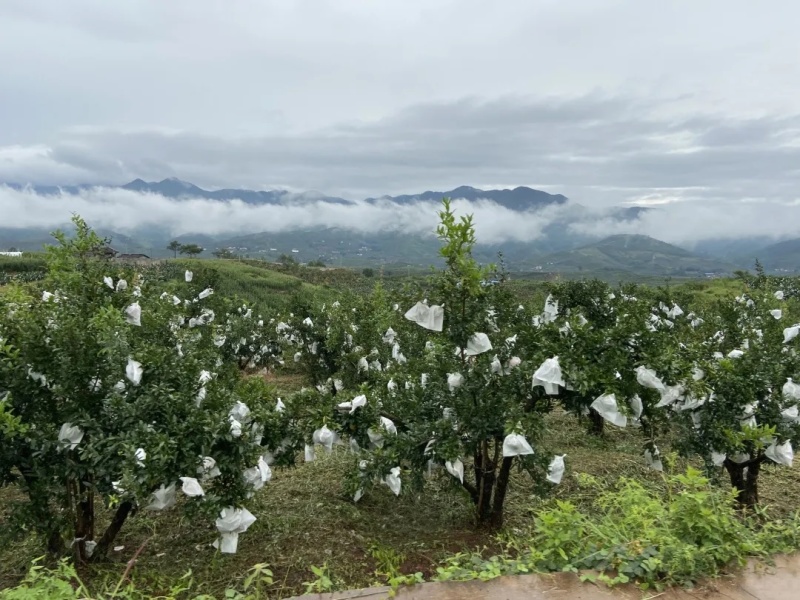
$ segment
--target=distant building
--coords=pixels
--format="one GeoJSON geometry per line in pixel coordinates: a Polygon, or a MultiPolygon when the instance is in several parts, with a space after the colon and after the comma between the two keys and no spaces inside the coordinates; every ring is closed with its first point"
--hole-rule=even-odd
{"type": "Polygon", "coordinates": [[[145,254],[117,254],[113,259],[119,262],[136,263],[143,263],[150,262],[152,259],[145,254]]]}
{"type": "Polygon", "coordinates": [[[104,245],[103,247],[98,249],[91,254],[99,258],[114,258],[120,253],[112,247],[108,245],[104,245]]]}
{"type": "Polygon", "coordinates": [[[118,254],[116,257],[117,260],[124,261],[131,261],[150,260],[150,257],[147,255],[139,253],[134,253],[130,254],[118,254]]]}
{"type": "Polygon", "coordinates": [[[22,257],[23,253],[19,251],[2,251],[4,252],[0,252],[0,256],[17,257],[22,257]]]}

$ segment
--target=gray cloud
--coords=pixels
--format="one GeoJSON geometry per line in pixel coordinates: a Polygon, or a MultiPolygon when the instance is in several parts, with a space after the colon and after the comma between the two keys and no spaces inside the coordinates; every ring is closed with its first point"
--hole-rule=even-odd
{"type": "Polygon", "coordinates": [[[305,133],[264,136],[225,137],[178,131],[87,128],[62,133],[52,146],[6,148],[0,152],[0,180],[55,183],[120,182],[139,177],[152,180],[174,175],[205,186],[282,187],[340,193],[352,198],[471,184],[525,184],[565,193],[579,202],[596,205],[645,199],[656,190],[663,196],[671,189],[675,198],[685,197],[687,187],[696,199],[763,197],[780,202],[794,200],[800,179],[796,166],[800,158],[800,115],[762,117],[755,119],[695,115],[690,118],[667,118],[658,114],[659,106],[615,97],[586,96],[568,99],[505,98],[489,101],[474,99],[414,106],[384,119],[336,126],[305,133]]]}
{"type": "MultiPolygon", "coordinates": [[[[173,235],[196,233],[213,235],[279,232],[300,229],[330,227],[341,228],[363,233],[376,233],[382,231],[400,231],[413,234],[430,235],[435,231],[440,205],[432,202],[402,205],[386,201],[345,205],[309,200],[301,196],[282,205],[250,205],[237,200],[222,202],[200,198],[170,199],[156,194],[142,193],[115,188],[90,188],[78,194],[40,195],[29,190],[20,191],[0,186],[0,214],[10,215],[1,225],[11,228],[58,228],[68,223],[72,213],[81,214],[93,227],[113,230],[122,233],[134,233],[142,228],[155,227],[169,229],[173,235]]],[[[474,214],[480,239],[488,244],[510,240],[529,241],[539,237],[544,226],[563,213],[563,209],[555,208],[527,214],[521,219],[520,214],[488,201],[469,202],[456,200],[453,205],[458,214],[474,214]]]]}
{"type": "Polygon", "coordinates": [[[800,72],[793,57],[800,55],[800,39],[795,32],[800,6],[791,0],[774,0],[769,10],[748,0],[676,0],[655,5],[637,0],[508,0],[494,7],[478,0],[389,0],[377,4],[351,0],[238,0],[234,3],[211,0],[70,0],[6,0],[0,4],[0,55],[15,58],[0,63],[0,182],[120,184],[137,177],[155,181],[173,175],[205,187],[312,189],[352,198],[450,188],[464,184],[487,188],[526,185],[560,193],[592,208],[623,202],[662,202],[696,205],[696,210],[728,210],[728,204],[761,197],[763,210],[778,215],[799,196],[800,118],[793,103],[800,88],[800,72]]]}
{"type": "MultiPolygon", "coordinates": [[[[387,201],[346,205],[309,200],[305,195],[289,196],[285,205],[250,205],[237,200],[226,202],[198,198],[172,199],[159,195],[112,188],[97,187],[85,190],[79,194],[43,195],[0,186],[0,214],[6,215],[1,226],[12,228],[55,228],[65,226],[72,213],[78,213],[94,227],[136,236],[143,229],[156,227],[176,235],[193,233],[220,236],[235,236],[259,232],[278,232],[330,227],[371,234],[393,231],[422,235],[433,235],[440,204],[429,202],[400,205],[387,201]]],[[[797,223],[800,218],[800,202],[782,203],[760,199],[695,201],[691,199],[664,204],[632,221],[621,221],[611,218],[606,210],[588,208],[571,203],[521,213],[507,209],[487,200],[472,202],[457,199],[453,204],[457,214],[474,214],[478,241],[483,243],[526,242],[541,238],[547,227],[555,224],[566,225],[569,232],[582,237],[599,238],[620,233],[644,234],[689,248],[701,241],[753,237],[779,239],[797,235],[797,223]]]]}

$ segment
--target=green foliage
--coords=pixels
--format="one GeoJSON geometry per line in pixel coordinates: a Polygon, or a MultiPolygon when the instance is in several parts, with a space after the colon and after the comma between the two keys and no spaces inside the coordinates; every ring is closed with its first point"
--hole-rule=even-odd
{"type": "MultiPolygon", "coordinates": [[[[216,314],[209,300],[212,290],[184,282],[177,302],[171,293],[131,270],[100,257],[103,242],[76,216],[76,237],[55,233],[59,245],[48,249],[48,276],[42,297],[31,297],[24,288],[13,288],[0,298],[0,385],[4,394],[0,435],[0,485],[15,485],[27,498],[12,505],[11,525],[20,535],[41,534],[51,552],[61,553],[71,546],[80,560],[104,555],[127,518],[159,488],[179,485],[179,477],[203,478],[204,496],[189,498],[180,504],[188,515],[214,519],[222,508],[241,505],[252,489],[241,473],[257,463],[261,442],[275,449],[280,443],[263,424],[277,421],[272,400],[261,390],[239,385],[238,350],[219,341],[238,330],[239,315],[216,314]],[[250,406],[251,414],[237,435],[228,416],[237,401],[250,406]],[[116,512],[105,531],[95,531],[95,508],[102,505],[116,512]],[[220,475],[213,478],[202,477],[205,456],[215,458],[220,475]]],[[[248,353],[246,363],[256,360],[248,353]]]]}
{"type": "Polygon", "coordinates": [[[374,274],[374,269],[370,268],[364,268],[362,271],[362,275],[369,278],[374,277],[375,273],[374,274]]]}
{"type": "MultiPolygon", "coordinates": [[[[559,501],[535,514],[534,525],[528,536],[518,536],[509,542],[505,553],[486,560],[474,555],[456,555],[437,571],[439,580],[490,579],[501,575],[543,571],[598,571],[599,575],[582,575],[583,580],[596,580],[611,585],[634,582],[644,589],[672,584],[688,585],[701,578],[718,575],[722,568],[733,563],[742,563],[749,557],[762,557],[793,548],[800,529],[800,518],[765,529],[755,520],[743,520],[734,508],[733,492],[716,489],[696,470],[690,468],[684,474],[666,477],[667,493],[631,479],[621,478],[614,489],[602,491],[588,510],[580,510],[570,501],[559,501]]],[[[584,485],[597,486],[590,478],[584,478],[584,485]]]]}
{"type": "Polygon", "coordinates": [[[173,252],[173,257],[177,257],[178,252],[181,250],[182,244],[177,240],[173,240],[167,245],[166,249],[167,249],[173,252]]]}
{"type": "Polygon", "coordinates": [[[0,272],[11,273],[42,272],[46,271],[46,264],[45,255],[38,253],[26,253],[18,257],[0,256],[0,272]]]}
{"type": "Polygon", "coordinates": [[[689,410],[682,411],[675,420],[679,436],[678,447],[686,454],[696,453],[711,463],[715,454],[729,472],[732,485],[740,491],[739,501],[750,506],[758,502],[757,483],[761,464],[768,460],[766,448],[790,442],[793,446],[800,443],[800,422],[787,412],[798,405],[798,398],[791,391],[791,378],[797,378],[800,373],[800,360],[794,347],[796,340],[786,339],[784,332],[796,310],[794,302],[775,298],[775,291],[765,279],[754,287],[752,292],[727,301],[717,303],[705,316],[705,321],[695,339],[687,339],[682,348],[684,354],[692,359],[703,374],[697,383],[699,401],[689,410]]]}
{"type": "Polygon", "coordinates": [[[400,471],[405,487],[421,488],[431,467],[450,465],[456,472],[463,468],[465,477],[454,479],[476,506],[476,521],[499,526],[502,522],[504,502],[513,464],[540,475],[547,454],[502,457],[503,440],[513,432],[527,435],[534,443],[542,427],[542,415],[552,404],[530,389],[531,371],[545,358],[537,342],[524,349],[526,361],[513,356],[515,331],[518,325],[515,300],[504,284],[504,273],[477,264],[470,254],[475,241],[472,217],[457,218],[445,200],[439,231],[446,268],[432,276],[424,287],[411,287],[398,295],[400,302],[392,303],[380,284],[368,297],[347,296],[316,313],[311,306],[296,306],[280,326],[294,353],[293,360],[301,364],[317,386],[318,394],[311,393],[305,404],[316,407],[306,426],[306,443],[310,446],[318,433],[328,431],[349,439],[356,454],[348,489],[356,498],[400,471]],[[446,307],[441,333],[435,325],[431,331],[400,316],[426,296],[430,306],[446,307]],[[344,389],[368,397],[367,403],[352,411],[340,406],[344,389]],[[493,350],[468,351],[469,345],[490,339],[493,350]]]}
{"type": "Polygon", "coordinates": [[[46,268],[46,262],[44,256],[40,254],[34,254],[26,253],[19,257],[14,257],[0,256],[0,286],[12,283],[27,283],[41,280],[45,276],[46,268]]]}
{"type": "Polygon", "coordinates": [[[375,575],[379,577],[379,580],[389,585],[392,589],[390,593],[390,597],[395,595],[397,590],[403,586],[409,586],[424,582],[424,575],[420,572],[416,572],[412,574],[403,574],[401,571],[401,563],[405,560],[405,556],[392,548],[379,544],[371,546],[368,552],[376,563],[375,575]]]}
{"type": "Polygon", "coordinates": [[[184,270],[191,270],[203,285],[213,287],[220,296],[246,302],[266,317],[276,310],[287,308],[298,296],[309,301],[324,302],[329,295],[327,291],[314,285],[309,285],[297,277],[257,266],[258,261],[221,260],[211,259],[178,259],[148,267],[147,276],[152,278],[151,271],[159,273],[158,278],[165,281],[182,282],[184,270]]]}
{"type": "Polygon", "coordinates": [[[327,564],[319,566],[310,565],[309,569],[315,577],[313,580],[303,583],[306,587],[306,594],[317,593],[323,593],[331,591],[333,589],[334,585],[329,572],[327,564]]]}
{"type": "Polygon", "coordinates": [[[640,366],[656,370],[664,379],[666,384],[674,384],[688,377],[691,372],[691,363],[687,362],[679,347],[680,337],[674,333],[687,331],[688,323],[669,320],[666,314],[675,303],[655,302],[652,292],[631,283],[614,288],[599,280],[587,281],[571,281],[549,286],[550,298],[558,307],[558,314],[549,325],[546,321],[532,333],[548,340],[552,353],[558,355],[571,389],[564,392],[561,400],[564,406],[577,414],[591,414],[594,433],[602,429],[603,422],[590,406],[602,394],[614,394],[622,411],[630,417],[638,417],[630,403],[635,397],[642,401],[642,410],[638,418],[651,445],[655,434],[666,429],[664,410],[655,409],[660,397],[655,391],[643,388],[637,380],[635,369],[640,366]],[[658,304],[667,309],[652,308],[652,304],[658,304]]]}
{"type": "Polygon", "coordinates": [[[0,591],[0,599],[5,600],[72,600],[89,599],[90,595],[79,578],[73,566],[66,561],[59,562],[56,568],[52,570],[43,567],[38,559],[31,566],[24,580],[16,587],[0,591]]]}
{"type": "MultiPolygon", "coordinates": [[[[119,580],[106,582],[98,586],[98,589],[90,590],[78,574],[74,566],[66,560],[59,561],[55,567],[51,569],[40,565],[41,559],[37,559],[33,563],[24,579],[15,587],[0,591],[0,600],[109,600],[113,599],[126,600],[151,600],[153,596],[128,579],[130,568],[125,571],[119,580]]],[[[269,596],[268,589],[274,584],[273,575],[267,563],[260,563],[250,568],[242,584],[242,592],[232,588],[225,589],[224,598],[235,600],[260,600],[269,596]]],[[[165,584],[167,588],[166,593],[160,593],[157,597],[162,600],[175,600],[182,598],[197,600],[217,600],[214,596],[206,594],[190,594],[197,587],[190,571],[176,581],[165,584]]]]}
{"type": "Polygon", "coordinates": [[[187,255],[191,257],[201,254],[205,249],[197,244],[181,244],[178,252],[183,255],[187,255]]]}
{"type": "MultiPolygon", "coordinates": [[[[540,570],[597,570],[606,584],[635,581],[645,586],[690,582],[736,561],[798,546],[798,521],[769,521],[763,511],[737,513],[735,501],[756,505],[759,474],[777,444],[800,442],[800,420],[792,416],[799,399],[786,385],[800,370],[796,341],[784,337],[800,314],[788,280],[783,300],[774,294],[779,281],[759,272],[735,284],[748,291],[734,302],[711,302],[723,292],[710,286],[611,286],[599,281],[572,281],[525,287],[531,301],[522,306],[502,266],[480,265],[473,255],[475,236],[473,218],[457,216],[445,200],[438,229],[444,268],[401,285],[382,276],[259,261],[175,259],[152,265],[124,265],[102,258],[103,243],[77,218],[77,235],[48,251],[46,279],[39,285],[8,285],[0,298],[0,482],[10,490],[4,533],[40,534],[56,554],[72,545],[78,559],[89,558],[86,542],[98,541],[101,556],[127,518],[146,505],[154,490],[197,474],[206,496],[179,499],[187,518],[216,518],[221,507],[240,506],[258,487],[242,476],[261,458],[276,467],[293,465],[304,449],[308,461],[343,442],[351,452],[337,457],[337,480],[307,481],[302,494],[324,485],[349,520],[394,500],[374,492],[387,486],[401,496],[420,491],[438,498],[442,485],[463,497],[480,525],[502,526],[507,496],[516,497],[515,530],[533,516],[531,529],[506,540],[506,552],[489,558],[460,553],[438,571],[440,579],[481,578],[540,570]],[[612,395],[631,432],[606,431],[606,439],[591,437],[591,452],[613,454],[622,433],[628,448],[645,446],[651,467],[672,469],[678,454],[659,455],[656,443],[679,452],[716,482],[724,464],[735,491],[711,487],[698,470],[667,477],[637,472],[646,462],[627,460],[629,476],[609,490],[584,477],[559,489],[559,501],[540,504],[553,484],[543,478],[552,454],[573,442],[545,431],[557,406],[582,419],[588,413],[598,433],[604,419],[590,407],[600,395],[612,395]],[[544,360],[558,358],[565,382],[547,390],[531,381],[544,360]],[[422,311],[443,307],[443,326],[422,326],[403,314],[412,307],[422,311]],[[503,442],[510,433],[525,435],[535,454],[504,456],[503,442]],[[271,382],[282,363],[294,388],[279,401],[271,382]],[[84,436],[71,447],[58,437],[63,424],[77,426],[84,436]],[[138,384],[125,372],[129,357],[143,364],[144,375],[138,384]],[[235,426],[230,411],[237,401],[248,405],[251,415],[235,426]],[[202,462],[213,456],[221,475],[203,478],[202,462]],[[492,343],[489,351],[467,351],[482,335],[492,343]],[[140,324],[132,324],[128,309],[135,304],[142,310],[140,324]],[[343,494],[363,503],[357,507],[340,503],[343,494]]],[[[403,573],[409,546],[373,545],[369,551],[378,579],[395,589],[423,580],[422,573],[403,573]]],[[[214,591],[242,600],[269,595],[282,567],[260,563],[240,579],[219,583],[214,591]]],[[[314,578],[301,584],[311,591],[326,591],[350,583],[339,562],[319,554],[306,559],[314,578]]],[[[25,585],[60,594],[56,579],[79,584],[69,572],[40,570],[25,585]]],[[[144,597],[125,576],[118,585],[90,591],[115,597],[144,597]]],[[[468,509],[450,496],[452,514],[462,520],[468,509]]],[[[187,577],[174,585],[185,597],[192,584],[187,577]]],[[[274,515],[287,523],[302,516],[274,515]]],[[[240,573],[261,555],[238,565],[240,573]]]]}
{"type": "Polygon", "coordinates": [[[247,597],[256,599],[261,598],[265,593],[266,589],[274,584],[273,573],[269,568],[269,565],[265,563],[260,563],[255,565],[249,570],[248,574],[243,583],[243,590],[250,595],[247,597]]]}
{"type": "Polygon", "coordinates": [[[226,248],[218,248],[212,252],[212,255],[219,259],[230,259],[235,258],[235,254],[230,250],[226,248]]]}

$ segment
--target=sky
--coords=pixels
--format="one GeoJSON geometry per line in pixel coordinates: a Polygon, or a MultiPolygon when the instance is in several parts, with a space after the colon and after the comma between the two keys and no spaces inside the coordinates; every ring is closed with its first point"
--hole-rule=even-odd
{"type": "MultiPolygon", "coordinates": [[[[118,185],[138,177],[150,181],[175,176],[206,188],[314,190],[350,198],[450,189],[462,184],[487,189],[525,185],[565,195],[589,208],[628,203],[667,206],[673,214],[711,213],[741,228],[754,213],[782,222],[800,203],[800,62],[800,36],[796,35],[800,4],[789,0],[673,0],[659,3],[636,0],[506,0],[496,3],[474,0],[114,0],[3,0],[0,4],[0,55],[14,59],[0,61],[0,182],[118,185]]],[[[30,208],[10,202],[8,193],[0,208],[0,226],[30,208]]]]}

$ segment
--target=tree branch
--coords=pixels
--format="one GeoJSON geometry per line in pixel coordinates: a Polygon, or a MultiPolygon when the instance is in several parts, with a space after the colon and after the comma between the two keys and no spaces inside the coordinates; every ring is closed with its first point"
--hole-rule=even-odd
{"type": "Polygon", "coordinates": [[[115,514],[100,540],[95,551],[94,556],[98,557],[104,557],[107,553],[109,548],[116,538],[123,525],[133,508],[133,503],[129,501],[124,501],[119,505],[115,514]]]}

